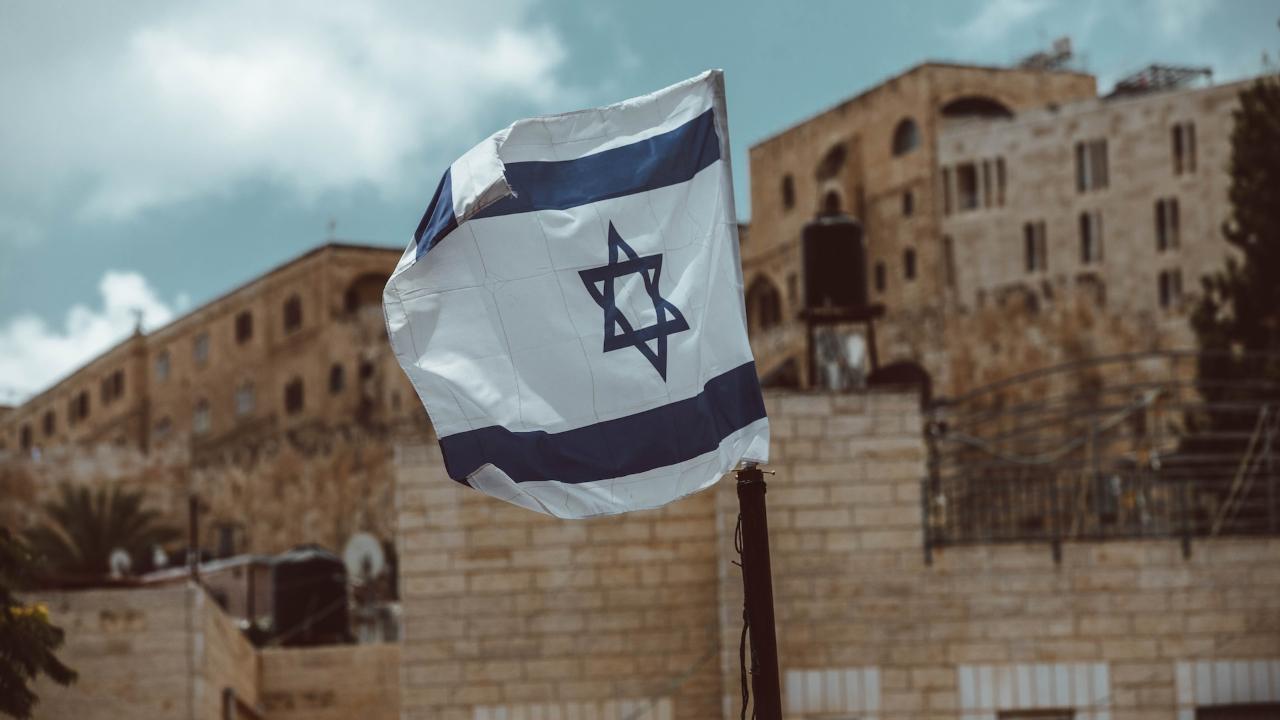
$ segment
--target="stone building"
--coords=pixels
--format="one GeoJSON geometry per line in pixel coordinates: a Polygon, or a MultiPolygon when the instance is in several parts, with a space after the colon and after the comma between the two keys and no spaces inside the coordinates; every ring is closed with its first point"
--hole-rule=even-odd
{"type": "Polygon", "coordinates": [[[37,520],[35,503],[63,482],[86,484],[113,482],[147,489],[149,502],[185,528],[186,495],[196,491],[206,506],[201,527],[205,548],[221,553],[278,551],[305,540],[340,548],[351,532],[369,530],[391,543],[394,533],[393,488],[389,466],[392,435],[401,430],[430,433],[426,415],[387,345],[381,311],[381,290],[401,253],[393,249],[328,243],[260,276],[149,334],[137,333],[0,418],[0,436],[8,449],[0,453],[0,486],[6,494],[0,518],[21,527],[37,520]]]}
{"type": "Polygon", "coordinates": [[[920,363],[948,395],[1029,369],[1097,352],[1192,346],[1181,299],[1203,273],[1220,268],[1227,250],[1217,230],[1226,216],[1228,138],[1239,84],[1098,98],[1093,76],[1054,70],[988,68],[925,63],[751,147],[752,233],[742,252],[753,343],[763,376],[806,376],[804,325],[796,318],[802,298],[801,231],[816,214],[837,211],[852,215],[864,224],[869,299],[888,308],[876,335],[881,365],[901,359],[920,363]]]}

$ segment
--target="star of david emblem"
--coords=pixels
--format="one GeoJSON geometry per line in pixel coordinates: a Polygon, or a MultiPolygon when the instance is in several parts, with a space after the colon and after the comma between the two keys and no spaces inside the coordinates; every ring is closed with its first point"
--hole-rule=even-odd
{"type": "Polygon", "coordinates": [[[657,254],[641,257],[621,238],[611,222],[608,228],[609,264],[580,271],[580,276],[589,293],[604,312],[604,334],[603,353],[631,347],[641,352],[665,381],[667,364],[667,336],[689,329],[689,325],[677,307],[660,295],[659,286],[663,255],[657,254]],[[655,324],[635,330],[616,303],[615,280],[634,273],[641,275],[656,316],[655,324]],[[626,257],[620,261],[620,251],[626,257]]]}

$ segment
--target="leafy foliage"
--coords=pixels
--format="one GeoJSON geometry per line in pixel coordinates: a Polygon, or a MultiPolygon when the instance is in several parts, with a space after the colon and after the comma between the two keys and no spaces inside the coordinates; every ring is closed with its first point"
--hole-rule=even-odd
{"type": "MultiPolygon", "coordinates": [[[[1212,404],[1239,400],[1280,402],[1280,178],[1280,80],[1275,76],[1263,77],[1240,93],[1240,106],[1235,112],[1231,144],[1229,196],[1232,216],[1222,229],[1227,242],[1239,251],[1239,258],[1230,258],[1224,270],[1205,277],[1191,320],[1204,354],[1200,357],[1197,383],[1204,398],[1212,404]]],[[[1221,410],[1208,416],[1206,430],[1219,432],[1251,430],[1257,418],[1221,410]]]]}
{"type": "Polygon", "coordinates": [[[43,505],[50,523],[27,532],[27,539],[52,573],[93,577],[106,575],[109,571],[110,554],[117,548],[124,549],[134,558],[146,557],[154,546],[171,542],[181,536],[177,529],[157,524],[158,512],[142,509],[143,493],[114,489],[91,492],[88,488],[65,485],[60,488],[60,498],[43,505]]]}
{"type": "Polygon", "coordinates": [[[30,585],[35,560],[31,550],[5,528],[0,528],[0,713],[24,720],[31,717],[37,698],[30,686],[39,675],[45,675],[58,684],[67,685],[76,679],[76,673],[57,659],[53,652],[64,642],[64,631],[50,623],[47,610],[41,605],[25,605],[17,599],[15,592],[30,585]]]}

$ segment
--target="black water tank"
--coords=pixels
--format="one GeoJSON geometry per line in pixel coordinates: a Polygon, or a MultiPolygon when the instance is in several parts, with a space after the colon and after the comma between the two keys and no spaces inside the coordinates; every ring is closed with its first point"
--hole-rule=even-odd
{"type": "Polygon", "coordinates": [[[803,231],[804,306],[807,311],[820,311],[859,314],[865,313],[867,308],[867,267],[862,225],[849,215],[821,215],[806,225],[803,231]]]}
{"type": "Polygon", "coordinates": [[[314,545],[304,545],[275,557],[272,568],[274,617],[273,640],[283,646],[307,646],[350,642],[347,601],[346,572],[342,560],[332,553],[314,545]]]}

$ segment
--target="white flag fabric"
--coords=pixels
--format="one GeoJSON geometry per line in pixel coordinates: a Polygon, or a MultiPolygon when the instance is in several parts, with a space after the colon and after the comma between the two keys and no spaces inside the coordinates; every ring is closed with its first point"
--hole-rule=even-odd
{"type": "Polygon", "coordinates": [[[721,71],[709,71],[663,90],[607,107],[517,122],[480,143],[450,166],[384,292],[384,310],[392,348],[432,418],[450,478],[520,506],[564,518],[580,518],[656,507],[708,487],[742,460],[764,463],[768,458],[768,423],[747,336],[721,71]]]}

